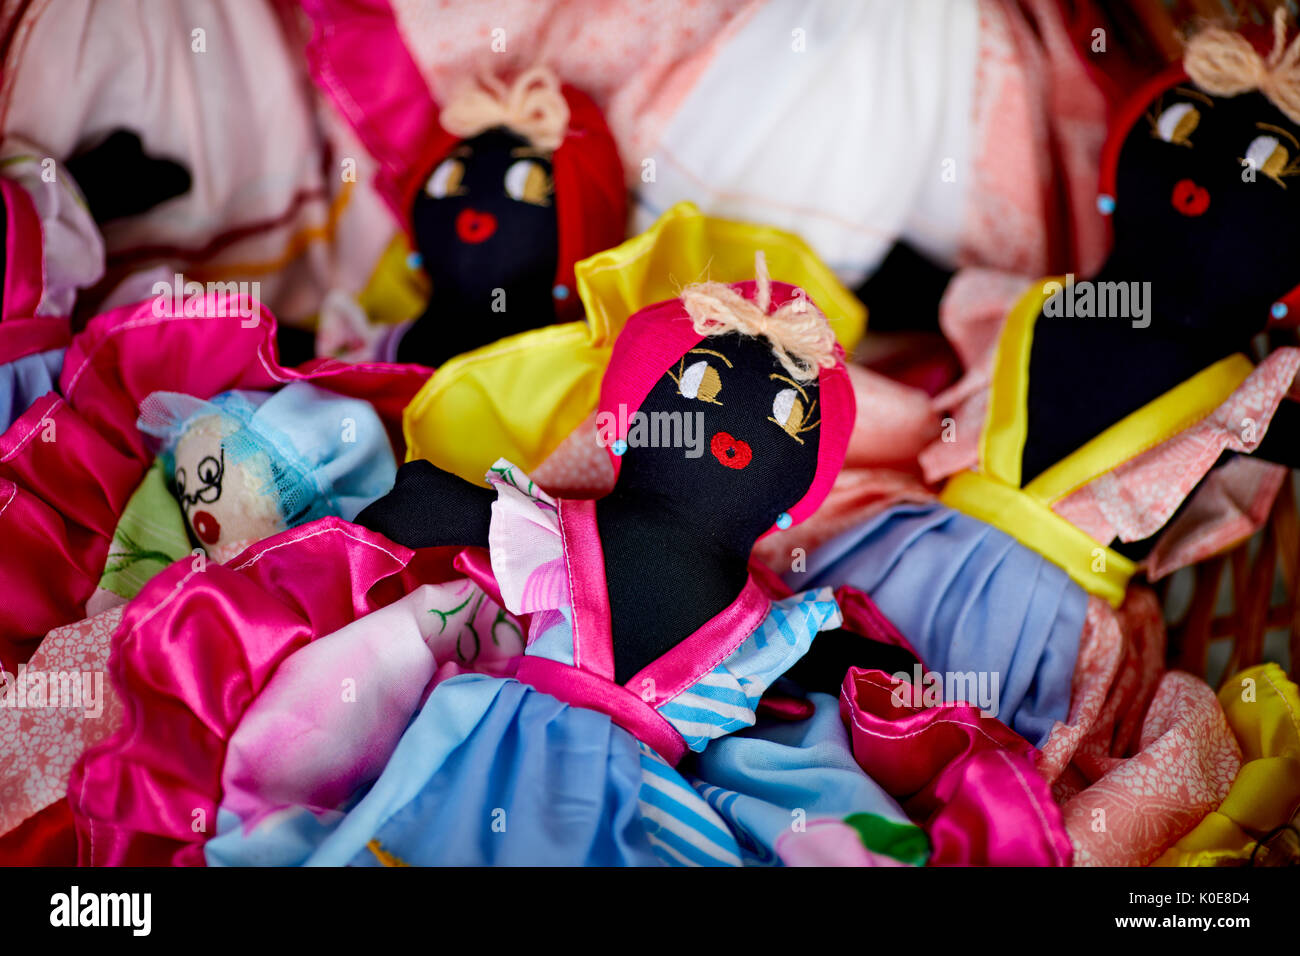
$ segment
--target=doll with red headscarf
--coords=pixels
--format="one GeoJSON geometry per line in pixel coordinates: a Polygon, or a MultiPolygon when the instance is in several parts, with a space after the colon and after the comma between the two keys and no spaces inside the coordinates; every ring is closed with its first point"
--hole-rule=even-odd
{"type": "Polygon", "coordinates": [[[935,404],[952,415],[944,437],[920,455],[929,479],[948,479],[938,504],[899,505],[828,543],[811,556],[800,585],[850,585],[869,594],[934,671],[1000,675],[1000,717],[1043,752],[1037,768],[1056,788],[1079,863],[1149,864],[1226,796],[1242,756],[1210,687],[1190,675],[1164,670],[1164,623],[1158,600],[1145,582],[1236,544],[1266,515],[1287,468],[1300,466],[1299,348],[1279,346],[1257,365],[1249,358],[1254,340],[1300,319],[1300,191],[1300,101],[1295,92],[1300,39],[1287,43],[1284,9],[1279,8],[1272,37],[1253,38],[1214,26],[1191,37],[1182,63],[1140,89],[1117,119],[1102,158],[1101,212],[1111,219],[1114,246],[1098,273],[1024,282],[988,358],[935,404]]]}
{"type": "Polygon", "coordinates": [[[408,261],[429,276],[432,292],[423,313],[414,320],[383,329],[369,328],[353,303],[323,315],[320,351],[354,359],[366,353],[382,360],[438,366],[450,358],[514,334],[581,316],[572,267],[576,261],[617,244],[625,237],[626,199],[618,150],[597,106],[581,91],[560,83],[552,71],[539,65],[508,81],[492,76],[479,77],[455,90],[437,116],[437,127],[411,162],[419,173],[396,184],[392,196],[415,249],[408,261]]]}

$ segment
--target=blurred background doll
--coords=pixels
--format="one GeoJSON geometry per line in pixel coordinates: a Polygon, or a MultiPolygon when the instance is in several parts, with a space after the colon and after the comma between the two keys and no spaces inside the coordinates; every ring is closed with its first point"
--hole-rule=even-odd
{"type": "Polygon", "coordinates": [[[416,162],[423,175],[407,181],[398,199],[415,249],[407,261],[424,272],[432,289],[419,317],[393,326],[372,326],[356,300],[332,295],[322,316],[318,350],[323,355],[415,363],[436,368],[455,356],[521,332],[582,316],[572,268],[577,261],[623,240],[626,211],[621,165],[616,147],[597,106],[580,90],[561,84],[552,70],[537,65],[507,82],[489,74],[460,85],[438,114],[438,127],[420,147],[416,162]]]}

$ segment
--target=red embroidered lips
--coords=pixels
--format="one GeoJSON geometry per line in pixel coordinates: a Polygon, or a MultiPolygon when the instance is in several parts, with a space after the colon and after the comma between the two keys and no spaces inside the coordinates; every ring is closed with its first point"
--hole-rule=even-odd
{"type": "Polygon", "coordinates": [[[1183,179],[1175,184],[1171,198],[1171,202],[1175,209],[1186,216],[1193,217],[1199,216],[1206,212],[1210,203],[1210,195],[1207,189],[1199,186],[1190,179],[1183,179]]]}
{"type": "Polygon", "coordinates": [[[719,432],[712,437],[710,444],[710,449],[715,458],[723,465],[730,468],[739,470],[745,468],[753,458],[751,447],[745,442],[735,438],[726,432],[719,432]]]}
{"type": "Polygon", "coordinates": [[[464,242],[474,244],[483,242],[490,238],[495,232],[497,227],[497,221],[495,216],[487,212],[480,212],[466,207],[459,213],[455,223],[457,235],[464,242]]]}

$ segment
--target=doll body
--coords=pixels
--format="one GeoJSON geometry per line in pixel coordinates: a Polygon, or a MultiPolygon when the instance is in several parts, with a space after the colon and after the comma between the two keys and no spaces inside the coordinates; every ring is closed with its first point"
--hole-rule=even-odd
{"type": "MultiPolygon", "coordinates": [[[[672,302],[647,308],[628,324],[651,333],[636,340],[654,359],[621,338],[602,392],[602,408],[646,414],[700,415],[710,451],[692,458],[682,446],[641,445],[630,431],[616,434],[612,448],[619,477],[612,493],[596,502],[551,499],[508,462],[498,462],[483,489],[420,461],[402,467],[394,491],[359,514],[357,521],[411,546],[486,545],[506,609],[531,616],[529,641],[515,681],[458,677],[437,686],[373,788],[313,853],[308,862],[369,864],[476,862],[739,863],[742,851],[727,823],[673,767],[686,754],[753,722],[764,689],[805,655],[816,633],[836,629],[841,617],[828,592],[796,595],[773,604],[747,573],[748,556],[757,537],[819,501],[843,454],[847,389],[842,366],[816,367],[800,379],[779,361],[764,338],[730,332],[703,337],[672,302]],[[502,807],[515,837],[485,841],[473,824],[450,831],[439,821],[471,819],[485,807],[502,807]],[[566,762],[565,779],[532,780],[533,768],[561,755],[566,762]],[[564,819],[541,823],[538,804],[573,806],[564,819]],[[454,728],[470,712],[482,715],[464,738],[454,728]],[[469,783],[471,779],[515,781],[510,787],[469,783]],[[581,805],[566,791],[570,785],[582,787],[581,805]],[[577,811],[594,803],[601,815],[577,811]]],[[[852,788],[861,810],[882,813],[894,826],[909,827],[892,802],[859,773],[852,788]]]]}

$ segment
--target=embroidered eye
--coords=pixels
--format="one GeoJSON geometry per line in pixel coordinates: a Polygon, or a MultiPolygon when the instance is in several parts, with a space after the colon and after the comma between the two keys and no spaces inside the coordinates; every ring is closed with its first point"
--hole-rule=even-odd
{"type": "Polygon", "coordinates": [[[804,408],[796,390],[791,387],[778,392],[774,399],[772,412],[773,420],[793,437],[797,437],[798,431],[804,420],[804,408]]]}
{"type": "Polygon", "coordinates": [[[221,462],[213,456],[206,456],[199,463],[196,470],[199,480],[205,485],[214,485],[220,480],[223,470],[221,462]]]}
{"type": "Polygon", "coordinates": [[[687,398],[716,403],[717,395],[721,392],[722,384],[718,372],[705,361],[697,361],[685,369],[678,382],[680,394],[687,398]]]}
{"type": "Polygon", "coordinates": [[[540,163],[531,159],[522,159],[513,163],[507,170],[505,177],[505,188],[507,193],[516,200],[542,206],[549,205],[553,188],[551,178],[540,163]]]}
{"type": "Polygon", "coordinates": [[[1245,161],[1257,170],[1280,182],[1282,176],[1286,174],[1290,156],[1288,150],[1275,137],[1266,135],[1253,138],[1246,152],[1245,161]]]}
{"type": "Polygon", "coordinates": [[[779,426],[800,444],[805,442],[799,435],[815,428],[820,424],[819,420],[810,421],[817,405],[816,397],[811,398],[811,404],[805,405],[810,399],[807,392],[790,379],[778,374],[770,375],[772,380],[785,383],[791,387],[781,389],[774,397],[772,407],[772,414],[768,419],[779,426]]]}
{"type": "Polygon", "coordinates": [[[440,199],[464,194],[463,183],[465,169],[464,164],[460,159],[450,158],[441,162],[436,168],[426,184],[425,191],[431,198],[440,199]]]}
{"type": "Polygon", "coordinates": [[[1153,128],[1153,134],[1164,141],[1179,145],[1191,146],[1190,137],[1200,121],[1200,111],[1191,104],[1183,102],[1175,104],[1163,110],[1155,121],[1153,128]]]}

